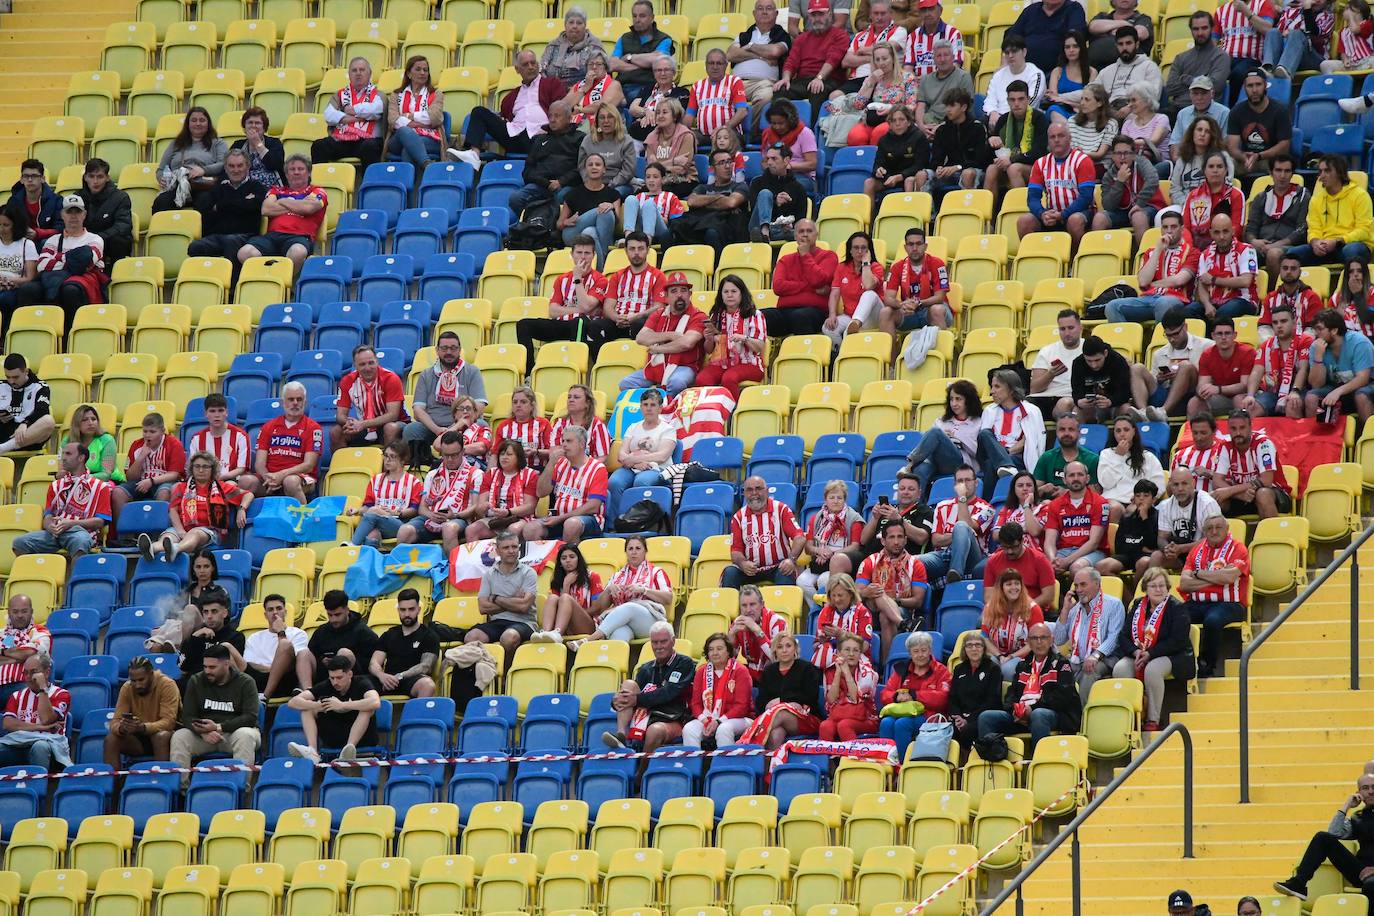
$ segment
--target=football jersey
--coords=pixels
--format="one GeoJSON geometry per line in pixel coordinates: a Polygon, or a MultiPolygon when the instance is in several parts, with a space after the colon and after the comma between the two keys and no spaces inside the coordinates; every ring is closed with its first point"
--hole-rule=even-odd
{"type": "MultiPolygon", "coordinates": [[[[575,285],[573,271],[568,271],[555,280],[550,304],[572,308],[577,307],[577,298],[574,293],[575,285]]],[[[583,279],[589,294],[599,302],[609,295],[610,285],[609,280],[599,272],[592,270],[583,279]]],[[[559,316],[559,320],[571,320],[576,316],[570,315],[559,316]]]]}
{"type": "MultiPolygon", "coordinates": [[[[1176,275],[1185,269],[1191,269],[1196,273],[1197,251],[1186,236],[1180,239],[1179,245],[1165,250],[1156,269],[1151,285],[1141,291],[1142,296],[1171,295],[1190,301],[1194,284],[1191,282],[1181,287],[1161,287],[1155,284],[1164,278],[1176,275]]],[[[1142,266],[1149,253],[1148,251],[1141,255],[1142,266]]]]}
{"type": "Polygon", "coordinates": [[[1258,363],[1264,368],[1261,380],[1261,390],[1281,396],[1290,393],[1298,363],[1307,361],[1313,340],[1310,335],[1303,333],[1295,335],[1287,348],[1281,347],[1277,337],[1270,337],[1261,345],[1258,356],[1258,363]]]}
{"type": "Polygon", "coordinates": [[[1049,153],[1037,160],[1031,170],[1029,186],[1041,188],[1043,192],[1042,200],[1044,209],[1062,212],[1070,208],[1079,195],[1081,184],[1093,185],[1096,181],[1096,169],[1091,160],[1080,151],[1074,148],[1062,161],[1049,153]]]}
{"type": "Polygon", "coordinates": [[[108,520],[112,519],[110,499],[113,484],[99,479],[88,473],[76,475],[63,475],[56,478],[48,487],[44,510],[46,514],[58,519],[79,520],[99,517],[108,520]]]}
{"type": "Polygon", "coordinates": [[[207,452],[211,454],[219,461],[221,472],[238,468],[251,468],[252,461],[247,433],[235,424],[228,424],[222,434],[216,436],[211,429],[207,428],[196,433],[191,440],[190,453],[207,452]]]}
{"type": "Polygon", "coordinates": [[[1247,446],[1240,448],[1232,438],[1227,443],[1219,469],[1232,482],[1238,484],[1258,479],[1264,472],[1273,472],[1273,486],[1285,492],[1289,489],[1276,444],[1260,431],[1253,431],[1247,446]]]}
{"type": "Polygon", "coordinates": [[[1209,246],[1199,257],[1198,274],[1208,273],[1214,277],[1231,278],[1249,273],[1253,277],[1248,287],[1222,289],[1214,287],[1213,299],[1217,302],[1240,298],[1247,301],[1258,308],[1259,300],[1255,277],[1258,273],[1257,255],[1252,246],[1235,240],[1226,253],[1218,252],[1215,244],[1209,246]]]}
{"type": "MultiPolygon", "coordinates": [[[[1050,502],[1046,528],[1058,532],[1057,549],[1078,549],[1088,542],[1093,527],[1107,528],[1109,517],[1109,503],[1105,498],[1089,489],[1079,501],[1075,502],[1067,491],[1050,502]]],[[[1108,547],[1105,538],[1100,548],[1104,550],[1108,547]]]]}
{"type": "MultiPolygon", "coordinates": [[[[636,275],[628,266],[613,274],[610,280],[610,288],[615,297],[615,314],[623,318],[633,318],[666,301],[665,276],[662,271],[651,265],[646,265],[645,269],[636,275]]],[[[678,200],[671,192],[663,192],[658,197],[668,196],[678,200]]],[[[685,212],[685,207],[678,201],[678,213],[685,212]]],[[[660,209],[665,218],[670,218],[670,214],[660,209]]]]}
{"type": "MultiPolygon", "coordinates": [[[[956,499],[950,498],[941,501],[934,509],[934,534],[951,534],[959,520],[959,505],[956,499]]],[[[976,536],[981,536],[995,519],[997,510],[980,497],[975,496],[969,500],[967,507],[976,536]]]]}
{"type": "Polygon", "coordinates": [[[1248,603],[1249,558],[1247,549],[1228,535],[1221,545],[1214,547],[1204,539],[1193,547],[1185,561],[1184,568],[1195,571],[1219,570],[1227,568],[1237,568],[1242,572],[1237,581],[1229,585],[1216,585],[1183,594],[1195,600],[1248,603]]]}
{"type": "Polygon", "coordinates": [[[904,62],[918,78],[936,70],[933,56],[934,46],[937,41],[944,40],[951,44],[954,52],[956,68],[963,68],[965,57],[964,40],[960,30],[941,21],[935,33],[927,34],[923,28],[916,28],[907,38],[904,62]]]}
{"type": "Polygon", "coordinates": [[[1282,286],[1277,287],[1265,297],[1258,321],[1259,325],[1272,325],[1272,310],[1281,306],[1288,307],[1293,311],[1296,324],[1295,333],[1300,334],[1306,329],[1311,327],[1317,313],[1323,309],[1323,303],[1319,295],[1305,284],[1301,284],[1297,293],[1287,293],[1282,286]]]}
{"type": "Polygon", "coordinates": [[[551,497],[551,513],[560,515],[572,512],[591,499],[597,501],[597,510],[594,517],[604,526],[606,502],[608,495],[608,473],[605,464],[589,457],[580,467],[574,468],[566,457],[561,457],[555,462],[552,474],[553,489],[551,497]]]}
{"type": "MultiPolygon", "coordinates": [[[[1263,55],[1263,37],[1254,28],[1245,14],[1232,1],[1219,6],[1214,14],[1215,34],[1222,49],[1232,60],[1239,59],[1260,60],[1263,55]]],[[[1275,10],[1269,0],[1257,0],[1249,5],[1255,16],[1275,22],[1275,10]]]]}
{"type": "MultiPolygon", "coordinates": [[[[168,473],[181,474],[185,472],[185,450],[180,441],[171,435],[164,434],[158,446],[148,451],[144,457],[143,472],[140,479],[148,479],[168,473]]],[[[141,436],[132,442],[128,451],[126,470],[132,465],[139,451],[146,448],[145,440],[141,436]]],[[[132,483],[134,478],[128,477],[132,483]]]]}
{"type": "MultiPolygon", "coordinates": [[[[41,724],[38,703],[38,696],[28,686],[10,696],[5,707],[5,714],[16,717],[22,723],[36,725],[41,724]]],[[[71,698],[68,691],[53,684],[49,684],[46,693],[53,712],[58,718],[58,735],[66,735],[66,720],[71,708],[71,698]]]]}
{"type": "Polygon", "coordinates": [[[1210,472],[1218,471],[1223,463],[1227,441],[1224,437],[1218,434],[1209,448],[1201,449],[1195,444],[1179,447],[1175,453],[1171,468],[1185,468],[1193,470],[1197,489],[1208,492],[1212,489],[1213,482],[1210,472]]]}
{"type": "Polygon", "coordinates": [[[301,464],[306,453],[322,454],[323,445],[323,432],[319,424],[307,415],[292,423],[283,416],[268,421],[261,429],[258,435],[258,451],[266,451],[266,467],[269,472],[279,472],[301,464]]]}
{"type": "Polygon", "coordinates": [[[773,569],[790,556],[790,540],[803,534],[790,507],[779,501],[770,498],[761,512],[754,512],[747,505],[736,512],[731,521],[732,551],[740,553],[762,569],[773,569]]]}
{"type": "Polygon", "coordinates": [[[712,81],[708,76],[695,82],[691,89],[686,111],[697,117],[697,128],[700,133],[709,137],[718,129],[726,125],[736,110],[747,107],[746,95],[743,81],[731,74],[727,74],[718,81],[712,81]]]}
{"type": "Polygon", "coordinates": [[[397,480],[389,479],[385,473],[374,475],[368,483],[363,500],[364,506],[373,506],[388,511],[398,513],[406,509],[418,507],[423,496],[423,484],[415,475],[406,472],[397,480]]]}

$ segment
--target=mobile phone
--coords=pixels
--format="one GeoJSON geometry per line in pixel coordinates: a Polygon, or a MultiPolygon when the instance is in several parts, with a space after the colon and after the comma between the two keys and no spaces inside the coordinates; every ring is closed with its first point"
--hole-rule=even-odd
{"type": "Polygon", "coordinates": [[[1051,366],[1056,369],[1061,369],[1064,365],[1063,360],[1056,358],[1051,361],[1051,366]]]}
{"type": "Polygon", "coordinates": [[[886,506],[890,504],[889,498],[885,495],[880,495],[877,500],[877,505],[882,506],[886,506]]]}
{"type": "Polygon", "coordinates": [[[121,718],[127,720],[131,720],[135,718],[134,714],[130,712],[125,712],[127,713],[122,714],[121,718]]]}

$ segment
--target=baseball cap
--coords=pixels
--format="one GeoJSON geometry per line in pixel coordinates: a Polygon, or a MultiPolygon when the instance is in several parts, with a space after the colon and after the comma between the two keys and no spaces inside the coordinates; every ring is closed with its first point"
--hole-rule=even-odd
{"type": "Polygon", "coordinates": [[[62,202],[62,210],[78,209],[84,211],[86,208],[83,198],[76,194],[68,194],[63,197],[62,202]]]}
{"type": "Polygon", "coordinates": [[[807,12],[825,12],[831,9],[830,3],[826,0],[809,0],[807,8],[807,12]]]}
{"type": "Polygon", "coordinates": [[[1193,907],[1193,900],[1190,894],[1185,890],[1179,889],[1170,894],[1168,900],[1168,906],[1170,909],[1184,907],[1193,907]]]}
{"type": "Polygon", "coordinates": [[[936,7],[939,5],[940,0],[919,0],[918,5],[918,9],[928,9],[936,7]]]}
{"type": "MultiPolygon", "coordinates": [[[[684,272],[679,271],[675,271],[667,275],[665,283],[665,289],[671,288],[677,286],[684,286],[689,289],[693,289],[693,284],[684,272]]],[[[817,0],[813,0],[813,3],[817,0]]]]}
{"type": "Polygon", "coordinates": [[[1190,90],[1197,89],[1211,91],[1214,89],[1214,84],[1210,77],[1205,75],[1201,75],[1194,78],[1189,85],[1190,90]]]}

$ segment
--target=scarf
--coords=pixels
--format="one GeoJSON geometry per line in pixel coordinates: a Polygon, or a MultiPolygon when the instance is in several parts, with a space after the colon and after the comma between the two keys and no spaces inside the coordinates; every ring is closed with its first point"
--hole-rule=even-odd
{"type": "Polygon", "coordinates": [[[452,369],[445,369],[439,362],[433,363],[433,370],[437,379],[435,398],[438,405],[450,407],[459,395],[459,375],[465,367],[465,362],[460,358],[452,369]]]}
{"type": "Polygon", "coordinates": [[[803,726],[803,731],[807,730],[807,724],[815,722],[811,708],[806,705],[784,701],[766,709],[757,716],[750,727],[737,740],[737,744],[764,744],[771,735],[774,720],[781,712],[790,712],[803,726]]]}
{"type": "Polygon", "coordinates": [[[847,513],[844,509],[837,513],[833,513],[823,507],[816,516],[815,538],[817,542],[830,547],[843,547],[848,543],[846,519],[847,513]]]}
{"type": "Polygon", "coordinates": [[[356,375],[351,390],[354,401],[359,407],[365,420],[370,420],[382,415],[387,410],[381,383],[381,372],[380,370],[370,383],[360,375],[356,375]]]}
{"type": "Polygon", "coordinates": [[[227,531],[229,527],[229,503],[219,482],[213,480],[202,494],[200,485],[193,479],[186,481],[182,504],[183,526],[189,530],[199,522],[199,514],[196,510],[197,503],[204,501],[206,509],[206,519],[211,527],[219,531],[227,531]]]}
{"type": "Polygon", "coordinates": [[[778,135],[769,127],[765,129],[762,146],[765,150],[774,142],[780,142],[784,144],[795,152],[796,144],[804,125],[800,120],[794,128],[783,135],[778,135]]]}
{"type": "MultiPolygon", "coordinates": [[[[1236,542],[1229,534],[1224,542],[1214,553],[1209,545],[1204,542],[1203,549],[1193,552],[1191,565],[1194,572],[1224,569],[1231,565],[1231,559],[1235,551],[1236,542]],[[1210,555],[1210,559],[1206,558],[1210,555]]],[[[1224,586],[1213,586],[1219,588],[1224,586]]]]}
{"type": "MultiPolygon", "coordinates": [[[[348,124],[339,123],[334,130],[336,139],[345,142],[367,139],[377,135],[379,121],[365,121],[359,120],[348,124]]],[[[369,83],[360,92],[355,92],[350,85],[339,90],[337,97],[340,109],[370,103],[376,99],[378,91],[374,84],[369,83]]]]}
{"type": "MultiPolygon", "coordinates": [[[[632,741],[642,741],[650,723],[651,710],[647,708],[637,707],[634,712],[626,733],[628,738],[632,741]]],[[[647,694],[657,689],[657,685],[650,683],[641,688],[641,693],[647,694]]],[[[665,667],[670,666],[676,658],[676,652],[665,664],[665,667]]]]}
{"type": "MultiPolygon", "coordinates": [[[[592,86],[585,77],[576,85],[582,92],[579,102],[580,107],[585,107],[593,105],[600,101],[614,78],[609,74],[600,81],[592,86]]],[[[572,116],[572,123],[579,124],[586,120],[586,115],[579,111],[572,116]]]]}
{"type": "Polygon", "coordinates": [[[704,718],[708,721],[722,719],[724,703],[727,697],[735,691],[741,667],[736,659],[732,658],[727,661],[718,683],[714,665],[707,663],[705,667],[705,681],[702,700],[704,718]]]}
{"type": "Polygon", "coordinates": [[[1158,641],[1159,625],[1163,613],[1168,603],[1168,596],[1153,609],[1148,608],[1148,598],[1142,596],[1135,609],[1132,621],[1132,628],[1133,640],[1138,647],[1147,650],[1153,647],[1158,641]]]}
{"type": "MultiPolygon", "coordinates": [[[[653,384],[661,384],[668,372],[668,362],[669,354],[655,353],[649,356],[643,371],[644,377],[653,384]]],[[[691,311],[684,311],[678,318],[676,325],[672,330],[675,335],[680,335],[684,334],[691,321],[691,311]]],[[[671,354],[675,356],[680,354],[671,354]]]]}
{"type": "Polygon", "coordinates": [[[1034,111],[1029,109],[1024,119],[1018,122],[1012,114],[1008,113],[1001,129],[1002,139],[1005,145],[1013,148],[1022,155],[1029,156],[1034,138],[1034,111]],[[1016,136],[1016,128],[1020,126],[1020,136],[1016,136]]]}
{"type": "Polygon", "coordinates": [[[884,594],[900,597],[906,596],[911,591],[910,556],[904,549],[898,557],[891,557],[884,548],[876,556],[873,573],[873,581],[882,587],[884,594]]]}
{"type": "Polygon", "coordinates": [[[414,91],[410,86],[406,86],[398,95],[398,105],[402,115],[410,118],[411,122],[408,126],[420,136],[442,141],[442,130],[433,126],[418,125],[413,116],[423,110],[427,112],[432,92],[428,86],[423,88],[418,92],[414,91]]]}
{"type": "Polygon", "coordinates": [[[1029,657],[1029,663],[1019,706],[1028,706],[1038,702],[1042,695],[1045,676],[1050,666],[1052,655],[1046,655],[1042,661],[1037,662],[1033,656],[1029,657]]]}
{"type": "Polygon", "coordinates": [[[1264,214],[1270,219],[1277,220],[1286,214],[1291,205],[1299,199],[1301,190],[1297,184],[1291,184],[1287,193],[1280,194],[1271,187],[1267,193],[1263,195],[1264,214]]]}
{"type": "Polygon", "coordinates": [[[1080,657],[1079,650],[1084,646],[1082,630],[1085,620],[1082,602],[1076,610],[1071,637],[1074,654],[1072,661],[1076,663],[1096,651],[1100,643],[1100,619],[1102,614],[1104,601],[1103,593],[1099,592],[1088,604],[1086,647],[1080,657]]]}

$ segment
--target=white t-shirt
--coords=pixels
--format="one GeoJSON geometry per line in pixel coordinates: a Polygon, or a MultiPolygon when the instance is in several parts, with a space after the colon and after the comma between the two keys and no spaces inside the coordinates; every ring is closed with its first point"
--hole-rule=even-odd
{"type": "Polygon", "coordinates": [[[1180,507],[1175,498],[1171,496],[1158,505],[1159,521],[1159,530],[1168,533],[1175,543],[1193,543],[1201,537],[1203,523],[1209,518],[1223,515],[1215,498],[1205,491],[1196,491],[1193,499],[1187,508],[1180,507]]]}
{"type": "MultiPolygon", "coordinates": [[[[242,654],[246,662],[253,665],[270,666],[274,658],[279,639],[277,635],[269,630],[260,630],[246,637],[244,650],[242,654]]],[[[289,625],[284,632],[298,653],[308,648],[309,636],[304,630],[289,625]]]]}
{"type": "MultiPolygon", "coordinates": [[[[755,80],[762,79],[777,80],[780,76],[778,64],[774,64],[764,60],[751,58],[734,65],[731,72],[741,80],[755,80]]],[[[770,44],[768,33],[762,33],[756,26],[751,30],[748,45],[765,45],[770,44]]],[[[785,60],[785,56],[779,60],[785,60]]]]}
{"type": "Polygon", "coordinates": [[[1189,333],[1186,345],[1183,349],[1175,349],[1168,344],[1156,350],[1151,359],[1150,369],[1153,373],[1157,373],[1166,366],[1172,368],[1187,362],[1196,367],[1203,351],[1212,346],[1211,341],[1189,333]]]}
{"type": "MultiPolygon", "coordinates": [[[[1071,370],[1073,361],[1082,354],[1082,339],[1076,348],[1070,350],[1063,345],[1062,341],[1057,339],[1039,351],[1031,368],[1051,371],[1051,363],[1056,359],[1060,360],[1067,368],[1071,370]]],[[[1046,389],[1031,396],[1035,397],[1067,397],[1072,395],[1071,380],[1071,371],[1065,371],[1056,377],[1052,377],[1046,389]]]]}
{"type": "MultiPolygon", "coordinates": [[[[661,419],[652,430],[646,428],[642,421],[633,424],[624,432],[623,441],[629,451],[649,451],[662,446],[666,442],[676,443],[678,430],[676,425],[661,419]]],[[[663,463],[671,463],[671,451],[668,456],[663,463]]]]}
{"type": "Polygon", "coordinates": [[[25,271],[25,264],[29,262],[36,262],[38,258],[37,248],[32,240],[24,238],[5,244],[0,244],[0,276],[23,278],[25,271]]]}

